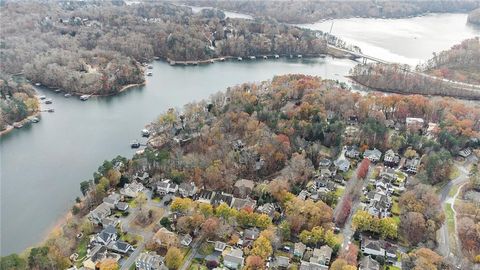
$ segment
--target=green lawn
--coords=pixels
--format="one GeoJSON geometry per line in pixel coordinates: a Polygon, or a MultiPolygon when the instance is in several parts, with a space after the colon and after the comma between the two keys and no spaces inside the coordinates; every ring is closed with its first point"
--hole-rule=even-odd
{"type": "Polygon", "coordinates": [[[337,187],[336,191],[335,192],[335,197],[336,195],[338,199],[339,198],[343,195],[345,191],[345,187],[337,187]]]}
{"type": "Polygon", "coordinates": [[[394,197],[392,206],[391,211],[392,215],[396,216],[400,215],[400,209],[398,201],[398,198],[394,197]]]}
{"type": "Polygon", "coordinates": [[[456,166],[452,166],[452,169],[449,176],[449,179],[452,180],[460,176],[460,172],[458,168],[456,166]]]}
{"type": "Polygon", "coordinates": [[[351,169],[346,172],[343,172],[341,173],[345,180],[346,181],[350,180],[352,178],[354,171],[355,170],[351,169]]]}
{"type": "Polygon", "coordinates": [[[456,193],[458,190],[458,186],[454,186],[450,189],[449,193],[449,197],[453,197],[456,193]]]}
{"type": "MultiPolygon", "coordinates": [[[[87,255],[87,247],[89,242],[89,238],[88,236],[84,236],[80,241],[78,245],[77,246],[75,253],[79,254],[78,255],[78,259],[82,259],[83,258],[87,255]]],[[[75,264],[77,264],[77,266],[81,266],[82,262],[82,260],[75,264]]]]}
{"type": "Polygon", "coordinates": [[[446,203],[445,206],[446,221],[447,223],[448,229],[450,233],[453,233],[455,229],[454,218],[454,213],[452,207],[450,203],[446,203]]]}

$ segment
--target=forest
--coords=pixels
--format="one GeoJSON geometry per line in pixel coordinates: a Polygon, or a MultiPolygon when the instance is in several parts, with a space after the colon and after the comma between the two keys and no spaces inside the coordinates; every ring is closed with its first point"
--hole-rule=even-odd
{"type": "Polygon", "coordinates": [[[438,53],[434,53],[434,56],[424,64],[417,66],[417,70],[424,71],[434,76],[467,83],[472,84],[480,84],[480,41],[479,36],[475,38],[469,39],[463,41],[459,44],[453,46],[449,49],[438,53]]]}
{"type": "Polygon", "coordinates": [[[421,1],[375,1],[371,0],[367,1],[267,1],[255,1],[249,0],[245,1],[193,0],[184,1],[191,5],[213,7],[250,14],[256,17],[271,17],[281,22],[292,23],[313,23],[325,19],[360,17],[379,18],[401,18],[421,15],[427,13],[440,13],[461,12],[466,13],[480,6],[478,1],[459,0],[457,1],[437,1],[433,0],[421,1]]]}
{"type": "Polygon", "coordinates": [[[10,125],[24,119],[38,111],[39,107],[39,103],[35,95],[35,93],[31,85],[19,82],[15,82],[12,80],[9,81],[0,78],[0,131],[5,130],[10,125]]]}
{"type": "Polygon", "coordinates": [[[469,13],[467,21],[472,24],[480,25],[480,8],[478,8],[469,13]]]}
{"type": "Polygon", "coordinates": [[[126,85],[144,83],[144,71],[141,63],[150,61],[155,57],[171,60],[203,60],[223,56],[243,57],[253,55],[280,54],[293,54],[316,55],[326,52],[326,42],[321,33],[282,24],[270,19],[252,20],[226,18],[222,11],[206,10],[194,14],[190,8],[162,2],[149,2],[133,5],[126,5],[122,2],[7,2],[2,2],[0,38],[0,69],[8,75],[22,73],[33,82],[56,88],[75,94],[95,94],[104,95],[117,93],[126,85]]]}
{"type": "MultiPolygon", "coordinates": [[[[480,92],[477,88],[461,85],[457,83],[445,81],[441,79],[413,71],[408,65],[375,63],[370,63],[366,64],[359,64],[350,70],[349,78],[362,85],[380,91],[407,94],[415,94],[430,95],[447,96],[459,98],[476,100],[480,99],[480,92]]],[[[477,70],[477,67],[472,67],[472,70],[477,70]]]]}

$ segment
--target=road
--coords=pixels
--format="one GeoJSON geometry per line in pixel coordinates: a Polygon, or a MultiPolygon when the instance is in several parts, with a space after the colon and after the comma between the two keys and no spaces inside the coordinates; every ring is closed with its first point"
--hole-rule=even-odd
{"type": "Polygon", "coordinates": [[[190,265],[192,260],[196,257],[198,249],[198,248],[203,241],[203,236],[201,236],[193,241],[191,247],[191,251],[188,255],[184,262],[184,263],[180,268],[179,270],[187,270],[190,265]]]}
{"type": "MultiPolygon", "coordinates": [[[[447,222],[445,222],[439,230],[437,234],[438,249],[439,253],[446,257],[452,258],[454,264],[458,265],[463,257],[463,254],[453,254],[453,250],[457,253],[461,251],[457,242],[456,232],[449,232],[447,222]],[[450,243],[450,239],[449,237],[451,233],[455,234],[455,243],[450,243]]],[[[451,181],[443,187],[440,193],[440,197],[441,205],[444,212],[446,203],[451,203],[453,210],[453,203],[460,192],[457,190],[456,194],[451,198],[449,194],[453,187],[457,187],[459,188],[469,181],[468,175],[469,171],[464,165],[460,164],[456,164],[456,166],[460,172],[459,176],[451,181]]],[[[456,216],[454,219],[456,228],[456,216]]]]}

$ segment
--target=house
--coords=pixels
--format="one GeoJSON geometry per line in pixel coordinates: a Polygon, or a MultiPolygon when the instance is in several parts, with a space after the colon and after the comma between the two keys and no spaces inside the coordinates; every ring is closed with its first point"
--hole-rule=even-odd
{"type": "Polygon", "coordinates": [[[382,218],[390,216],[391,199],[383,193],[375,191],[372,191],[367,194],[367,198],[369,201],[369,205],[367,206],[367,210],[370,215],[377,217],[382,218]]]}
{"type": "Polygon", "coordinates": [[[415,157],[416,158],[409,159],[405,162],[404,167],[405,170],[409,173],[417,173],[418,167],[420,163],[420,161],[419,159],[415,157]]]}
{"type": "Polygon", "coordinates": [[[390,183],[396,180],[397,176],[397,175],[394,169],[390,168],[384,168],[380,174],[379,175],[381,179],[385,182],[390,183]]]}
{"type": "Polygon", "coordinates": [[[330,159],[321,159],[319,162],[318,166],[321,168],[328,168],[330,167],[332,163],[330,159]]]}
{"type": "Polygon", "coordinates": [[[241,179],[241,180],[236,181],[234,185],[234,194],[239,197],[244,198],[250,194],[253,190],[255,185],[254,181],[245,179],[241,179]]]}
{"type": "Polygon", "coordinates": [[[233,202],[231,207],[236,209],[239,210],[247,208],[254,209],[256,205],[256,201],[248,197],[244,199],[238,198],[234,198],[233,202]]]}
{"type": "Polygon", "coordinates": [[[325,179],[326,178],[330,178],[334,175],[333,174],[329,169],[321,169],[320,172],[320,177],[325,179]]]}
{"type": "Polygon", "coordinates": [[[165,247],[169,247],[177,244],[178,242],[177,235],[163,227],[162,226],[155,234],[153,238],[155,242],[161,246],[165,247]]]}
{"type": "Polygon", "coordinates": [[[128,203],[124,202],[120,202],[116,204],[116,209],[121,210],[119,211],[124,211],[128,210],[129,206],[128,203]]]}
{"type": "Polygon", "coordinates": [[[216,192],[211,201],[211,203],[213,206],[217,206],[223,203],[224,203],[228,206],[231,207],[233,203],[234,197],[230,194],[222,192],[216,192]]]}
{"type": "Polygon", "coordinates": [[[109,217],[102,219],[101,224],[103,228],[107,228],[105,227],[111,226],[115,227],[119,222],[120,221],[116,218],[112,217],[109,217]]]}
{"type": "Polygon", "coordinates": [[[254,227],[254,228],[245,229],[244,231],[244,235],[243,236],[244,240],[255,240],[259,237],[260,233],[259,229],[258,229],[254,227]]]}
{"type": "Polygon", "coordinates": [[[101,244],[106,245],[113,241],[117,240],[117,232],[114,226],[110,225],[109,225],[96,235],[95,240],[97,242],[101,244]]]}
{"type": "Polygon", "coordinates": [[[368,149],[367,151],[366,149],[363,155],[365,159],[366,158],[370,160],[372,162],[376,162],[380,160],[382,153],[378,149],[374,148],[373,150],[368,149]]]}
{"type": "Polygon", "coordinates": [[[129,252],[129,251],[133,251],[134,248],[129,244],[127,242],[119,241],[114,241],[107,245],[108,249],[118,253],[125,254],[129,252]]]}
{"type": "Polygon", "coordinates": [[[283,268],[285,269],[289,267],[290,263],[290,258],[285,256],[276,256],[275,259],[275,263],[278,268],[283,268]]]}
{"type": "Polygon", "coordinates": [[[394,262],[397,260],[397,256],[398,248],[395,244],[382,240],[374,240],[362,235],[361,238],[361,250],[364,255],[379,256],[386,256],[388,261],[394,262]]]}
{"type": "Polygon", "coordinates": [[[184,197],[191,197],[198,191],[194,182],[190,182],[188,183],[184,182],[180,184],[178,190],[181,196],[184,197]]]}
{"type": "Polygon", "coordinates": [[[294,256],[296,256],[302,258],[306,249],[306,245],[300,242],[298,242],[294,244],[294,256]]]}
{"type": "Polygon", "coordinates": [[[198,202],[211,204],[211,200],[212,200],[215,194],[215,192],[207,190],[201,190],[201,191],[195,194],[194,196],[194,200],[198,201],[198,202]]]}
{"type": "Polygon", "coordinates": [[[416,132],[421,131],[424,125],[424,120],[421,118],[415,118],[407,117],[406,120],[406,127],[408,130],[416,132]]]}
{"type": "Polygon", "coordinates": [[[142,184],[135,181],[133,181],[133,182],[125,184],[124,188],[120,189],[120,194],[125,196],[128,197],[134,198],[138,196],[139,192],[143,191],[144,190],[144,186],[142,184]]]}
{"type": "Polygon", "coordinates": [[[302,270],[328,270],[329,267],[324,265],[316,264],[318,263],[313,263],[301,260],[301,264],[299,269],[302,270]]]}
{"type": "Polygon", "coordinates": [[[464,158],[466,158],[472,154],[472,152],[471,148],[467,148],[460,150],[458,153],[458,155],[464,158]]]}
{"type": "Polygon", "coordinates": [[[224,251],[226,247],[226,243],[220,241],[216,241],[214,244],[214,250],[219,252],[223,252],[224,251]]]}
{"type": "Polygon", "coordinates": [[[369,255],[370,256],[364,256],[360,262],[359,269],[360,270],[380,270],[380,264],[369,255]]]}
{"type": "Polygon", "coordinates": [[[116,193],[113,193],[103,199],[103,203],[107,204],[111,209],[114,209],[119,202],[121,197],[120,194],[116,193]]]}
{"type": "Polygon", "coordinates": [[[306,190],[301,190],[299,194],[298,193],[297,197],[302,200],[306,200],[309,195],[310,195],[308,191],[306,190]]]}
{"type": "Polygon", "coordinates": [[[156,183],[156,190],[158,194],[163,196],[164,195],[171,193],[175,193],[178,191],[179,187],[178,185],[174,183],[169,179],[165,179],[161,181],[156,183]]]}
{"type": "Polygon", "coordinates": [[[330,264],[330,261],[333,250],[329,246],[325,245],[318,249],[319,248],[316,248],[314,249],[313,254],[309,261],[312,263],[315,263],[320,265],[324,265],[326,266],[330,264]]]}
{"type": "Polygon", "coordinates": [[[111,210],[110,205],[106,204],[107,203],[102,203],[93,210],[87,215],[87,218],[93,223],[98,225],[99,224],[100,224],[103,219],[107,217],[111,214],[111,210]]]}
{"type": "Polygon", "coordinates": [[[144,252],[146,253],[141,253],[138,257],[135,262],[136,269],[143,270],[159,270],[163,264],[164,258],[157,254],[153,252],[144,252]]]}
{"type": "Polygon", "coordinates": [[[180,243],[185,246],[189,246],[191,243],[193,239],[192,238],[189,234],[185,234],[187,235],[184,235],[181,239],[180,243]]]}
{"type": "Polygon", "coordinates": [[[400,156],[397,154],[391,149],[390,149],[386,151],[384,157],[384,164],[387,166],[392,166],[390,167],[396,166],[399,164],[400,160],[400,156]]]}
{"type": "Polygon", "coordinates": [[[355,159],[359,157],[360,152],[358,150],[356,146],[346,146],[345,152],[345,156],[349,158],[355,159]]]}
{"type": "Polygon", "coordinates": [[[230,269],[241,269],[243,266],[244,262],[243,251],[240,249],[232,248],[232,249],[224,254],[223,259],[224,266],[230,269]]]}
{"type": "Polygon", "coordinates": [[[428,125],[427,130],[426,128],[425,136],[429,138],[429,139],[433,139],[437,135],[439,131],[438,124],[436,123],[429,122],[428,125]]]}
{"type": "Polygon", "coordinates": [[[82,263],[85,268],[94,270],[98,268],[96,268],[97,263],[98,263],[106,258],[107,250],[105,246],[99,245],[95,245],[87,255],[87,259],[82,263]]]}
{"type": "Polygon", "coordinates": [[[339,170],[343,172],[347,172],[350,168],[350,162],[347,160],[345,159],[335,160],[334,164],[339,170]]]}
{"type": "Polygon", "coordinates": [[[260,206],[255,210],[260,213],[265,214],[272,218],[275,216],[276,208],[274,204],[272,203],[267,203],[260,206]]]}
{"type": "Polygon", "coordinates": [[[133,180],[143,183],[149,178],[149,174],[147,172],[143,172],[141,175],[138,173],[137,173],[133,176],[133,180]]]}

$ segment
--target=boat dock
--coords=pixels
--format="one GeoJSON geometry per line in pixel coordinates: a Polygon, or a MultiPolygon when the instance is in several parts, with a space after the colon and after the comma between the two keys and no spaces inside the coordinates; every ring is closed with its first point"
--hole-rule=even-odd
{"type": "MultiPolygon", "coordinates": [[[[244,57],[234,56],[227,56],[208,59],[204,60],[190,61],[180,61],[167,58],[166,60],[170,65],[175,66],[179,65],[182,66],[193,66],[207,64],[212,64],[216,62],[222,62],[227,60],[231,60],[242,61],[246,59],[252,61],[257,60],[278,59],[281,57],[287,57],[293,58],[293,55],[289,55],[285,54],[281,55],[277,54],[269,54],[267,55],[252,55],[244,57]]],[[[326,56],[325,54],[311,54],[307,55],[297,54],[296,53],[295,58],[318,58],[318,57],[322,58],[326,56]]]]}

